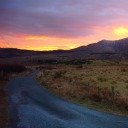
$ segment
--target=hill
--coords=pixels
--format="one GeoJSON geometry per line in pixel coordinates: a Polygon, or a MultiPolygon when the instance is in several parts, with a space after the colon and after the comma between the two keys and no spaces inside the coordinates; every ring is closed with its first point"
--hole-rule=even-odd
{"type": "Polygon", "coordinates": [[[124,38],[124,39],[112,41],[106,40],[102,40],[96,43],[85,46],[84,46],[74,49],[76,51],[83,51],[87,53],[128,53],[128,38],[124,38]]]}
{"type": "Polygon", "coordinates": [[[25,50],[10,48],[1,48],[0,51],[0,58],[5,58],[20,57],[37,56],[41,56],[48,59],[67,59],[65,60],[74,59],[128,59],[128,38],[124,38],[124,39],[112,41],[108,40],[102,40],[96,43],[90,44],[86,46],[82,46],[74,49],[68,50],[63,50],[45,51],[35,51],[25,50]]]}

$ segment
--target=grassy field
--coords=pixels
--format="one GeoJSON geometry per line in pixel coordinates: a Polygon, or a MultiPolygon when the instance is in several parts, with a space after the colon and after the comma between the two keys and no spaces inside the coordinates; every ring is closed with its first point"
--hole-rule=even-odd
{"type": "Polygon", "coordinates": [[[118,114],[123,114],[127,115],[128,113],[128,63],[124,62],[115,62],[97,61],[93,61],[93,62],[89,64],[75,65],[52,65],[52,68],[48,69],[42,69],[38,75],[38,78],[41,84],[47,88],[49,90],[55,94],[65,99],[67,99],[76,103],[79,103],[85,106],[99,110],[104,111],[110,112],[118,114]]]}

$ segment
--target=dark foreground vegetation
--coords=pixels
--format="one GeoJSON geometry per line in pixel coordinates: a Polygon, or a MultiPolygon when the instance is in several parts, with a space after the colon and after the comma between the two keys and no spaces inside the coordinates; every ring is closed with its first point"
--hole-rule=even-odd
{"type": "Polygon", "coordinates": [[[7,76],[13,73],[20,73],[25,71],[26,69],[27,68],[23,65],[17,64],[0,64],[0,78],[1,80],[5,79],[5,80],[9,77],[7,76]]]}
{"type": "Polygon", "coordinates": [[[0,65],[0,128],[7,128],[8,126],[8,120],[9,122],[8,115],[8,105],[5,89],[6,83],[11,75],[13,74],[20,73],[24,71],[26,71],[26,70],[25,66],[17,64],[6,64],[8,63],[4,64],[5,63],[1,64],[0,65]]]}
{"type": "Polygon", "coordinates": [[[5,86],[6,82],[4,80],[0,80],[0,128],[7,128],[8,122],[8,110],[7,105],[8,107],[6,95],[4,88],[5,90],[5,86]]]}
{"type": "Polygon", "coordinates": [[[18,73],[22,72],[26,70],[25,66],[18,64],[0,64],[0,72],[11,73],[18,73]]]}

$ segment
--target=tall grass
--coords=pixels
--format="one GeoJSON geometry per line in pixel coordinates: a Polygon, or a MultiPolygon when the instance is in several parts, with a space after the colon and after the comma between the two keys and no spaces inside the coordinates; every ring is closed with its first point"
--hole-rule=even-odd
{"type": "Polygon", "coordinates": [[[87,99],[88,99],[95,102],[107,104],[109,106],[115,106],[123,110],[128,112],[128,68],[127,66],[115,65],[110,65],[105,64],[107,65],[84,65],[80,68],[70,67],[61,66],[60,68],[51,70],[42,70],[39,79],[42,84],[42,85],[46,85],[47,88],[51,90],[56,94],[61,96],[62,97],[70,99],[74,99],[75,98],[83,102],[87,99]]]}

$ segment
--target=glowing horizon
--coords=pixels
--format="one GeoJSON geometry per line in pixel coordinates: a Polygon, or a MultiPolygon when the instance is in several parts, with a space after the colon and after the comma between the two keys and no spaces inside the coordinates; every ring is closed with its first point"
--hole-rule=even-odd
{"type": "Polygon", "coordinates": [[[12,47],[21,49],[36,50],[42,51],[43,50],[51,50],[62,49],[66,50],[75,48],[83,45],[87,45],[91,43],[95,43],[99,41],[104,39],[111,40],[116,40],[128,37],[128,13],[127,15],[128,10],[127,5],[128,5],[128,1],[124,0],[107,0],[109,1],[101,0],[102,1],[97,0],[93,1],[94,0],[70,0],[72,1],[66,0],[60,0],[62,1],[54,0],[55,1],[47,0],[36,0],[38,1],[30,0],[27,1],[23,0],[16,1],[18,0],[8,0],[6,1],[0,1],[0,12],[1,16],[0,23],[0,47],[12,47]],[[3,46],[2,46],[4,42],[6,44],[3,46]]]}

